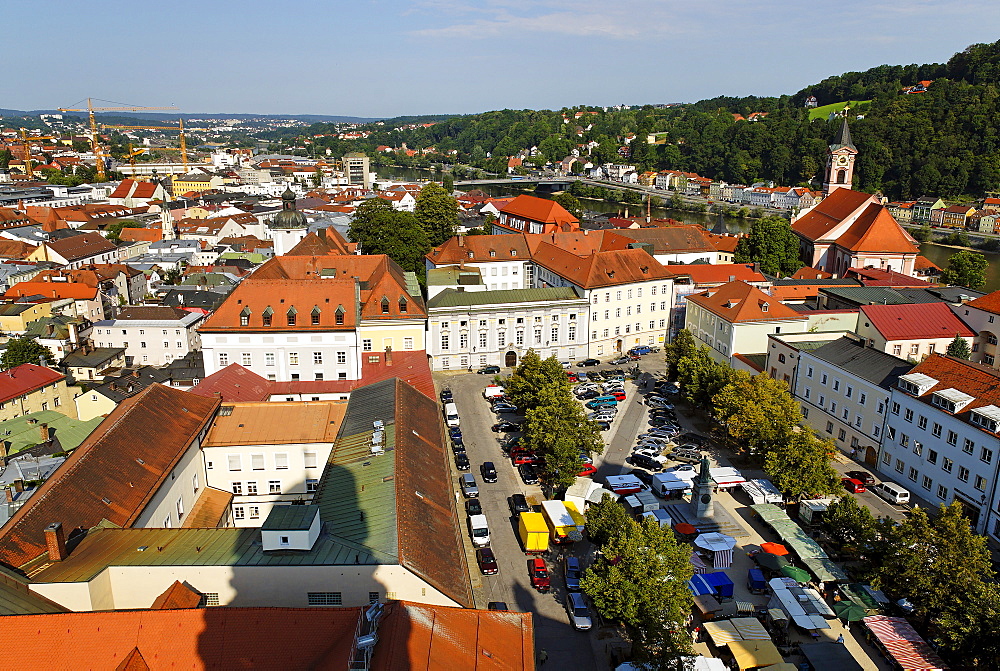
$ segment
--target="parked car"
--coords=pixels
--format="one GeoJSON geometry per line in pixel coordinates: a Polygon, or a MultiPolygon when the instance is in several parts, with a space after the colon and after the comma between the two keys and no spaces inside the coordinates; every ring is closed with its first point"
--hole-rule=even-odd
{"type": "Polygon", "coordinates": [[[586,408],[593,410],[598,410],[596,409],[615,407],[617,404],[617,399],[612,399],[611,401],[605,400],[593,399],[595,400],[588,401],[585,405],[586,408]]]}
{"type": "Polygon", "coordinates": [[[548,592],[551,586],[549,574],[544,559],[540,557],[534,557],[527,560],[527,563],[531,586],[540,592],[548,592]]]}
{"type": "Polygon", "coordinates": [[[566,600],[566,606],[570,621],[574,628],[579,631],[584,631],[592,629],[592,617],[583,594],[578,592],[568,592],[566,600]]]}
{"type": "Polygon", "coordinates": [[[524,484],[531,485],[538,484],[539,481],[536,469],[531,463],[524,463],[517,467],[520,476],[524,484]]]}
{"type": "Polygon", "coordinates": [[[560,364],[562,368],[566,369],[571,368],[572,364],[570,361],[561,361],[560,364]]]}
{"type": "Polygon", "coordinates": [[[687,432],[678,437],[679,442],[683,444],[689,443],[698,447],[702,447],[708,444],[708,439],[698,434],[687,432]]]}
{"type": "Polygon", "coordinates": [[[473,475],[469,474],[464,474],[460,476],[460,482],[463,493],[466,498],[478,498],[479,494],[478,486],[473,475]]]}
{"type": "Polygon", "coordinates": [[[649,425],[656,427],[663,427],[667,426],[672,427],[676,427],[672,420],[665,417],[654,417],[649,420],[649,425]]]}
{"type": "Polygon", "coordinates": [[[597,468],[591,463],[583,463],[580,472],[577,473],[577,477],[588,477],[592,475],[597,472],[597,468]]]}
{"type": "Polygon", "coordinates": [[[640,345],[634,347],[629,350],[629,354],[642,355],[650,353],[653,349],[649,346],[640,345]]]}
{"type": "Polygon", "coordinates": [[[600,365],[601,363],[598,359],[589,358],[579,362],[577,365],[579,367],[588,367],[600,365]]]}
{"type": "Polygon", "coordinates": [[[606,420],[597,420],[596,422],[601,431],[607,431],[611,429],[611,423],[606,420]]]}
{"type": "Polygon", "coordinates": [[[493,575],[497,574],[499,570],[497,560],[491,548],[477,548],[476,553],[477,563],[482,574],[487,575],[493,575]]]}
{"type": "Polygon", "coordinates": [[[459,453],[455,453],[454,458],[455,463],[456,467],[459,471],[467,471],[471,470],[471,464],[466,452],[461,452],[459,453]]]}
{"type": "Polygon", "coordinates": [[[460,438],[452,440],[452,449],[455,454],[464,453],[468,452],[465,445],[464,446],[464,441],[460,438]]]}
{"type": "Polygon", "coordinates": [[[480,469],[483,480],[488,483],[495,483],[498,479],[498,474],[493,462],[487,461],[482,464],[480,469]]]}
{"type": "Polygon", "coordinates": [[[606,394],[614,397],[617,401],[621,402],[626,400],[626,396],[623,390],[615,389],[606,392],[606,394]]]}
{"type": "Polygon", "coordinates": [[[481,502],[476,498],[466,500],[465,509],[466,507],[467,516],[479,515],[483,514],[483,510],[481,502]]]}
{"type": "Polygon", "coordinates": [[[667,456],[672,460],[690,464],[694,464],[699,463],[702,459],[702,454],[698,449],[682,448],[679,447],[670,452],[667,456]]]}
{"type": "Polygon", "coordinates": [[[668,472],[679,473],[690,473],[697,472],[698,469],[693,465],[689,464],[682,464],[682,465],[671,467],[667,469],[668,472]]]}
{"type": "Polygon", "coordinates": [[[448,427],[449,436],[453,438],[462,436],[462,432],[461,427],[457,426],[452,427],[448,427]]]}
{"type": "Polygon", "coordinates": [[[512,463],[516,466],[527,464],[535,464],[539,462],[540,458],[535,452],[524,449],[511,450],[511,457],[512,463]]]}
{"type": "Polygon", "coordinates": [[[450,388],[445,387],[447,388],[443,388],[440,394],[440,399],[442,403],[447,403],[453,401],[453,394],[450,388]]]}
{"type": "Polygon", "coordinates": [[[625,356],[619,356],[607,362],[612,365],[618,365],[629,362],[629,357],[625,356]]]}
{"type": "Polygon", "coordinates": [[[848,478],[843,478],[842,482],[848,492],[855,493],[863,493],[867,491],[864,483],[858,479],[848,478]]]}
{"type": "Polygon", "coordinates": [[[523,512],[530,512],[531,510],[528,504],[525,496],[521,493],[516,493],[508,497],[508,503],[512,514],[517,515],[523,512]]]}
{"type": "Polygon", "coordinates": [[[491,426],[491,430],[494,432],[505,432],[507,433],[521,431],[521,425],[510,421],[502,421],[491,426]]]}
{"type": "Polygon", "coordinates": [[[599,396],[603,393],[596,389],[589,389],[576,393],[577,397],[582,400],[589,400],[599,396]]]}
{"type": "Polygon", "coordinates": [[[648,486],[652,484],[653,479],[652,474],[645,470],[639,469],[631,469],[628,474],[636,477],[643,483],[648,486]]]}
{"type": "Polygon", "coordinates": [[[845,476],[848,478],[857,480],[867,486],[876,484],[875,478],[869,473],[865,471],[855,470],[845,472],[845,476]]]}
{"type": "Polygon", "coordinates": [[[479,374],[496,374],[500,373],[500,367],[495,365],[491,365],[480,368],[476,372],[479,374]]]}
{"type": "Polygon", "coordinates": [[[666,460],[662,455],[662,449],[654,446],[635,446],[632,451],[632,455],[639,455],[648,457],[661,464],[666,460]]]}
{"type": "Polygon", "coordinates": [[[646,455],[633,453],[625,459],[626,463],[636,467],[645,469],[654,472],[658,472],[662,470],[662,464],[654,459],[646,455]]]}
{"type": "Polygon", "coordinates": [[[579,558],[571,555],[565,555],[564,560],[564,576],[566,587],[569,592],[580,592],[580,580],[582,576],[582,571],[579,558]]]}

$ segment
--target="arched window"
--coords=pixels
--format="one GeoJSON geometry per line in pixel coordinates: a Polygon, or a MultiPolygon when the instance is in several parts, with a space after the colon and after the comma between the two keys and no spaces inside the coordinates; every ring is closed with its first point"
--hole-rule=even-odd
{"type": "Polygon", "coordinates": [[[837,179],[837,184],[846,184],[846,179],[847,171],[843,169],[838,170],[837,179]]]}

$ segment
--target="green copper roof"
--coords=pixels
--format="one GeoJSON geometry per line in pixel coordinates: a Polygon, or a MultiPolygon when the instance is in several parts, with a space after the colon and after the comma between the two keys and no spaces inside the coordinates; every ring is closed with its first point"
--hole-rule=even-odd
{"type": "Polygon", "coordinates": [[[85,421],[76,420],[56,411],[46,410],[17,417],[0,423],[0,437],[7,448],[8,454],[14,454],[42,443],[40,430],[42,424],[47,424],[49,429],[58,440],[64,451],[72,450],[79,446],[102,421],[104,417],[98,417],[85,421]]]}

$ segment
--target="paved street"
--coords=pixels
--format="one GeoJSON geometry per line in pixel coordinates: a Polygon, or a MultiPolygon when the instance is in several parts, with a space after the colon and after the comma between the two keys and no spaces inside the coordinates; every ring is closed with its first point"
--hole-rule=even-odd
{"type": "MultiPolygon", "coordinates": [[[[510,514],[508,495],[523,492],[531,504],[536,505],[544,498],[539,486],[524,486],[510,460],[501,453],[500,441],[506,434],[494,434],[489,427],[497,421],[483,395],[483,389],[492,382],[493,376],[464,373],[435,373],[438,391],[446,386],[452,390],[459,410],[464,440],[480,492],[480,499],[490,524],[491,544],[500,568],[499,575],[483,576],[479,571],[473,547],[466,534],[465,544],[477,608],[485,608],[489,602],[502,601],[515,610],[534,613],[536,650],[545,650],[552,661],[558,660],[557,668],[601,669],[608,654],[607,641],[598,637],[596,628],[590,632],[577,632],[570,626],[564,606],[564,587],[557,560],[550,557],[548,563],[552,581],[552,591],[542,595],[530,587],[526,558],[517,535],[516,518],[510,514]],[[498,470],[498,483],[484,483],[480,471],[483,461],[492,461],[498,470]]],[[[619,413],[609,431],[603,433],[607,446],[604,454],[595,458],[596,480],[631,470],[625,462],[637,435],[647,427],[647,409],[642,403],[641,375],[639,389],[632,380],[626,382],[627,399],[619,405],[619,413]]],[[[751,532],[751,538],[741,539],[741,545],[777,539],[749,514],[748,501],[742,493],[719,495],[719,502],[751,532]]],[[[842,633],[866,670],[886,669],[874,653],[850,631],[833,622],[833,628],[823,633],[832,640],[842,633]]],[[[737,549],[731,574],[736,585],[738,599],[752,602],[761,601],[761,597],[749,594],[743,579],[752,561],[737,549]]],[[[900,519],[906,511],[890,505],[872,493],[857,495],[860,502],[870,507],[875,515],[900,519]]],[[[707,426],[699,415],[689,415],[679,412],[678,417],[683,428],[704,434],[707,426]]],[[[645,373],[663,373],[662,355],[645,356],[640,363],[645,373]]],[[[871,470],[841,454],[835,463],[837,471],[871,470]]],[[[711,445],[709,451],[713,460],[728,466],[727,455],[711,445]]],[[[572,551],[580,557],[586,556],[590,544],[578,543],[572,551]]],[[[460,492],[456,491],[457,507],[464,512],[465,501],[460,492]]],[[[764,477],[762,472],[743,469],[746,477],[764,477]]],[[[460,472],[453,470],[456,482],[460,472]]]]}

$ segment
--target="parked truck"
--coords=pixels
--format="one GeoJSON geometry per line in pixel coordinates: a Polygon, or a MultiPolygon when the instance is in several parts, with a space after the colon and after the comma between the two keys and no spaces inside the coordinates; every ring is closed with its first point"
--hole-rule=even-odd
{"type": "Polygon", "coordinates": [[[555,500],[546,500],[541,503],[542,512],[549,530],[552,542],[556,544],[565,544],[572,543],[577,529],[576,523],[563,501],[555,500]]]}
{"type": "Polygon", "coordinates": [[[547,551],[550,531],[543,514],[532,512],[525,513],[521,512],[519,516],[518,526],[520,539],[525,552],[529,554],[539,554],[547,551]]]}

